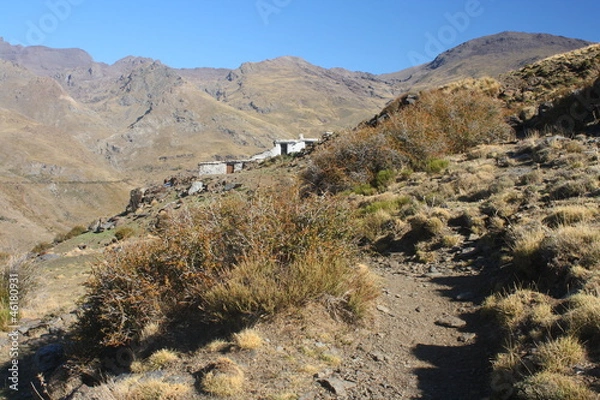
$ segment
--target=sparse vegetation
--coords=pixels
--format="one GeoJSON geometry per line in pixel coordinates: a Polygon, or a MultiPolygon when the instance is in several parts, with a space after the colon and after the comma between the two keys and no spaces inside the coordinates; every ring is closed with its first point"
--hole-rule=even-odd
{"type": "Polygon", "coordinates": [[[245,378],[245,376],[241,368],[228,358],[222,357],[205,368],[206,372],[202,378],[201,383],[202,390],[210,394],[220,397],[225,397],[235,395],[242,392],[245,378]]]}
{"type": "Polygon", "coordinates": [[[597,398],[596,394],[591,391],[584,385],[580,379],[562,374],[549,372],[542,372],[530,376],[515,385],[518,399],[527,400],[592,400],[597,398]]]}
{"type": "Polygon", "coordinates": [[[445,170],[449,165],[449,161],[447,160],[434,158],[429,160],[425,163],[424,170],[429,173],[432,174],[438,174],[445,170]]]}
{"type": "Polygon", "coordinates": [[[53,241],[54,244],[57,244],[73,238],[78,236],[88,231],[84,226],[79,225],[74,227],[69,231],[65,233],[59,234],[56,235],[53,241]]]}
{"type": "Polygon", "coordinates": [[[337,299],[342,312],[350,318],[358,318],[366,314],[369,304],[377,295],[377,288],[367,272],[356,267],[356,247],[352,244],[353,232],[347,208],[336,198],[310,196],[302,199],[298,190],[259,194],[249,199],[235,195],[210,205],[186,210],[173,220],[160,238],[138,242],[122,251],[108,254],[106,263],[96,266],[89,284],[89,293],[86,300],[87,311],[81,318],[80,337],[95,344],[118,345],[139,339],[142,328],[152,321],[168,320],[191,312],[203,321],[242,325],[261,316],[272,315],[289,307],[298,306],[330,296],[337,299]]]}
{"type": "Polygon", "coordinates": [[[560,372],[564,373],[570,371],[574,365],[584,362],[585,358],[585,351],[581,344],[574,338],[570,336],[564,336],[538,345],[536,354],[535,361],[542,370],[550,372],[560,372]]]}
{"type": "Polygon", "coordinates": [[[435,90],[423,93],[418,102],[413,105],[401,109],[375,128],[369,127],[350,132],[320,149],[312,158],[311,163],[303,175],[309,190],[338,192],[367,184],[380,190],[391,177],[391,173],[381,171],[402,170],[405,165],[432,173],[438,173],[448,167],[448,161],[440,158],[446,155],[463,152],[477,144],[503,142],[512,137],[512,130],[504,121],[500,106],[493,98],[478,90],[463,89],[452,91],[448,94],[435,90]]]}
{"type": "MultiPolygon", "coordinates": [[[[491,317],[492,329],[506,345],[491,361],[491,399],[596,399],[600,337],[600,244],[598,202],[600,169],[597,142],[580,135],[570,138],[538,131],[518,143],[498,144],[514,138],[505,116],[524,124],[540,112],[533,99],[511,97],[506,110],[495,98],[517,96],[493,79],[458,81],[439,90],[426,91],[405,104],[390,107],[375,122],[335,136],[305,156],[280,158],[263,163],[262,167],[293,172],[302,167],[303,188],[290,187],[289,181],[273,190],[243,189],[211,195],[207,192],[191,201],[173,193],[168,208],[150,197],[137,217],[158,216],[150,237],[137,236],[139,224],[119,226],[109,237],[105,258],[94,266],[74,339],[95,357],[100,346],[140,345],[142,357],[132,363],[128,377],[93,388],[108,399],[187,399],[193,390],[217,397],[299,398],[293,386],[325,371],[341,375],[347,363],[343,347],[352,343],[353,351],[362,352],[360,330],[352,327],[349,340],[319,330],[319,319],[296,315],[316,307],[331,318],[326,323],[355,322],[366,316],[381,290],[387,301],[376,308],[387,318],[399,318],[387,305],[406,300],[403,286],[399,293],[379,288],[367,265],[359,263],[360,245],[366,250],[363,254],[387,274],[405,274],[419,280],[446,274],[452,278],[479,275],[486,284],[475,293],[458,293],[456,301],[492,293],[477,309],[491,317]],[[217,329],[213,335],[189,352],[161,343],[172,339],[170,331],[190,321],[217,329]],[[268,358],[276,363],[259,378],[289,384],[262,394],[247,360],[268,358]],[[263,335],[266,323],[286,325],[287,342],[275,343],[273,334],[263,335]],[[166,378],[171,371],[181,372],[196,383],[179,384],[166,378]],[[289,371],[280,371],[282,359],[289,371]]],[[[521,71],[528,79],[545,78],[531,90],[536,101],[548,100],[546,89],[557,71],[543,64],[521,71]]],[[[364,351],[381,365],[390,366],[384,355],[364,351]]],[[[562,77],[566,86],[582,82],[573,76],[562,77]]],[[[459,312],[468,312],[477,301],[469,301],[459,312]]],[[[55,240],[77,234],[75,229],[55,240]]]]}
{"type": "Polygon", "coordinates": [[[233,335],[233,342],[238,349],[245,350],[254,350],[262,346],[263,342],[259,334],[255,330],[249,329],[245,329],[233,335]]]}
{"type": "Polygon", "coordinates": [[[117,240],[123,240],[131,237],[135,235],[135,231],[132,227],[128,226],[122,226],[117,228],[116,229],[114,233],[114,234],[117,240]]]}
{"type": "Polygon", "coordinates": [[[35,272],[35,267],[33,261],[27,256],[12,256],[0,262],[1,267],[0,274],[0,331],[6,331],[9,325],[17,325],[13,322],[20,319],[19,308],[13,307],[22,307],[26,302],[31,292],[36,285],[35,272]]]}
{"type": "Polygon", "coordinates": [[[193,388],[181,383],[166,382],[160,379],[144,378],[133,376],[108,385],[103,394],[107,400],[115,400],[119,399],[128,400],[181,400],[189,398],[193,388]]]}

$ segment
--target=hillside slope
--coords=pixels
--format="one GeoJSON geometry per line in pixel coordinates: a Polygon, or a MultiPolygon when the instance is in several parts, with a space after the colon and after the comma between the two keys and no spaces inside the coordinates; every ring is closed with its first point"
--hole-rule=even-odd
{"type": "MultiPolygon", "coordinates": [[[[195,169],[198,162],[218,158],[246,157],[269,148],[275,138],[296,138],[300,134],[317,138],[324,132],[348,128],[376,113],[387,103],[409,88],[420,85],[434,85],[462,75],[480,76],[505,71],[526,61],[581,46],[587,42],[545,35],[504,33],[466,43],[441,55],[431,64],[397,74],[379,76],[337,68],[325,69],[294,57],[283,57],[256,63],[246,63],[234,70],[205,68],[177,70],[149,58],[127,57],[111,65],[96,62],[84,50],[13,46],[0,39],[0,109],[6,110],[0,129],[9,145],[5,146],[6,157],[2,162],[6,180],[29,182],[32,178],[27,172],[37,164],[51,166],[55,174],[45,180],[55,182],[62,180],[104,182],[120,181],[125,177],[136,185],[161,180],[175,172],[195,169]],[[27,125],[27,141],[13,139],[27,125]]],[[[82,202],[54,198],[28,185],[10,195],[3,188],[5,201],[13,205],[8,214],[32,216],[9,219],[28,221],[18,236],[21,243],[44,240],[71,225],[80,224],[114,210],[112,199],[126,199],[130,186],[121,183],[108,194],[105,187],[92,192],[88,185],[82,202]],[[17,193],[30,195],[34,208],[24,209],[17,193]],[[62,207],[69,209],[61,213],[54,211],[62,207]]],[[[16,237],[14,224],[6,227],[5,237],[16,237]]]]}
{"type": "Polygon", "coordinates": [[[536,34],[516,32],[503,32],[468,41],[442,53],[429,63],[395,73],[382,75],[383,78],[402,81],[403,88],[407,91],[445,84],[451,81],[463,78],[478,78],[486,76],[494,77],[555,54],[563,53],[593,44],[588,41],[540,33],[536,34]]]}

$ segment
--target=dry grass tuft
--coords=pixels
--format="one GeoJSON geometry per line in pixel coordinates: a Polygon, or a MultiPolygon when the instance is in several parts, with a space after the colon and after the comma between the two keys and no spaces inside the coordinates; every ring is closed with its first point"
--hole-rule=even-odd
{"type": "Polygon", "coordinates": [[[579,293],[572,296],[568,299],[568,304],[569,310],[565,316],[569,326],[570,333],[579,337],[583,340],[596,339],[600,336],[600,298],[594,295],[579,293]]]}
{"type": "Polygon", "coordinates": [[[241,368],[230,359],[222,357],[215,362],[211,364],[206,368],[207,372],[201,379],[201,387],[204,392],[220,397],[233,396],[242,393],[245,379],[245,376],[241,368]]]}
{"type": "Polygon", "coordinates": [[[253,350],[257,349],[261,347],[263,343],[262,339],[256,330],[250,329],[245,329],[233,335],[233,342],[235,346],[242,350],[253,350]]]}
{"type": "Polygon", "coordinates": [[[589,207],[581,205],[568,205],[566,206],[559,206],[552,209],[549,215],[544,218],[543,222],[547,225],[553,228],[559,227],[565,225],[573,225],[582,222],[587,222],[596,215],[595,211],[589,207]]]}
{"type": "Polygon", "coordinates": [[[551,312],[549,313],[548,305],[553,304],[553,300],[548,296],[532,290],[526,289],[520,289],[511,294],[505,295],[496,294],[491,296],[486,299],[483,306],[483,310],[494,315],[501,325],[509,331],[514,331],[521,326],[534,322],[534,326],[542,322],[547,325],[552,324],[556,319],[551,312]]]}
{"type": "Polygon", "coordinates": [[[416,215],[408,220],[411,226],[413,232],[420,238],[425,239],[441,234],[444,229],[446,225],[439,217],[430,215],[423,213],[419,213],[421,214],[416,215]]]}
{"type": "Polygon", "coordinates": [[[537,270],[540,263],[540,247],[546,235],[546,231],[540,226],[535,225],[531,226],[527,225],[515,226],[509,233],[511,241],[510,247],[512,256],[513,264],[517,269],[529,276],[533,276],[537,274],[537,270]]]}
{"type": "Polygon", "coordinates": [[[192,395],[193,388],[184,384],[165,382],[159,379],[142,378],[139,376],[133,376],[108,385],[109,390],[115,399],[124,400],[182,400],[187,399],[192,395]]]}
{"type": "Polygon", "coordinates": [[[167,349],[162,349],[155,352],[148,358],[146,363],[151,370],[159,370],[164,368],[176,362],[180,359],[179,355],[175,352],[171,350],[167,349]]]}
{"type": "Polygon", "coordinates": [[[591,391],[584,385],[582,381],[574,377],[568,376],[562,374],[549,372],[541,372],[525,379],[515,385],[517,392],[517,398],[525,400],[590,400],[597,399],[596,394],[591,391]]]}
{"type": "Polygon", "coordinates": [[[545,238],[540,245],[540,250],[543,254],[545,260],[549,261],[554,269],[564,270],[569,271],[573,266],[578,265],[591,270],[597,270],[600,266],[600,232],[596,227],[588,225],[579,225],[577,226],[563,226],[553,232],[553,234],[545,238]]]}
{"type": "Polygon", "coordinates": [[[206,350],[211,353],[222,352],[230,348],[231,344],[231,343],[222,339],[215,339],[205,346],[206,350]]]}
{"type": "Polygon", "coordinates": [[[563,373],[568,371],[575,365],[584,361],[586,356],[583,346],[573,336],[564,336],[557,339],[538,345],[535,355],[535,361],[543,370],[551,372],[559,372],[563,373]]]}

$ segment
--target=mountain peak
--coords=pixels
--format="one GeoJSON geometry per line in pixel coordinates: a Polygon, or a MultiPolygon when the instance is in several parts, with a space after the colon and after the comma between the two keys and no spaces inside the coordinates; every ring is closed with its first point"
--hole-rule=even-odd
{"type": "MultiPolygon", "coordinates": [[[[504,31],[496,34],[480,37],[463,43],[438,55],[432,62],[428,64],[428,69],[436,69],[444,65],[472,56],[482,56],[489,57],[495,55],[500,55],[503,57],[517,57],[523,54],[554,54],[579,48],[592,44],[592,42],[553,35],[540,33],[529,33],[509,31],[504,31]]],[[[519,63],[513,67],[516,68],[524,64],[519,63]]],[[[532,61],[530,57],[526,62],[532,61]]]]}

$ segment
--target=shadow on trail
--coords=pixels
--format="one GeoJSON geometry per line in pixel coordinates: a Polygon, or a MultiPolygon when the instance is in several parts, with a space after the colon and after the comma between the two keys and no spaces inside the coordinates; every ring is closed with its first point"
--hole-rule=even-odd
{"type": "Polygon", "coordinates": [[[472,303],[476,306],[481,304],[485,298],[495,290],[500,282],[505,282],[510,274],[500,268],[497,263],[485,256],[485,251],[474,251],[473,253],[457,255],[454,260],[470,260],[473,271],[462,275],[441,276],[431,278],[431,284],[440,285],[439,293],[457,304],[456,308],[464,311],[456,316],[466,322],[465,327],[457,330],[457,345],[444,346],[419,344],[412,349],[413,355],[432,366],[413,370],[419,381],[418,385],[423,395],[422,399],[467,400],[481,400],[491,395],[491,360],[500,349],[502,342],[502,337],[496,324],[479,311],[477,307],[467,307],[472,303]]]}

